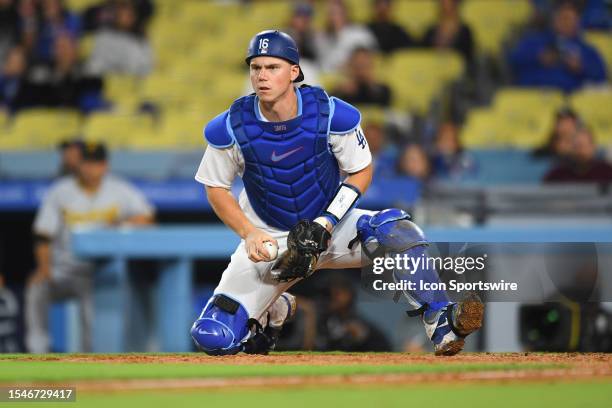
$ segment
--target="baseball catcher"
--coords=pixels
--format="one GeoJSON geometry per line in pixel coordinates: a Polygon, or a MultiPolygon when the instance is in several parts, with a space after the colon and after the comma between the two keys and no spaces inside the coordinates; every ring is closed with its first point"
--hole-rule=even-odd
{"type": "MultiPolygon", "coordinates": [[[[304,80],[296,44],[290,36],[277,30],[268,30],[256,34],[249,43],[246,60],[254,93],[237,99],[231,106],[208,123],[203,131],[207,146],[195,179],[205,185],[208,200],[218,217],[242,239],[212,296],[191,328],[191,334],[197,346],[210,355],[223,355],[241,352],[266,354],[273,349],[283,324],[295,314],[295,298],[286,291],[295,283],[310,276],[316,269],[355,268],[362,266],[362,251],[374,246],[378,254],[406,254],[417,257],[426,250],[428,240],[403,210],[366,211],[355,207],[372,181],[372,157],[361,127],[361,114],[354,106],[329,95],[321,88],[296,84],[304,80]],[[244,188],[237,201],[229,190],[235,177],[242,177],[244,188]]],[[[417,290],[404,293],[414,307],[413,314],[421,316],[437,354],[453,355],[462,349],[465,337],[479,328],[483,317],[483,304],[475,297],[459,303],[451,303],[445,294],[417,290]]],[[[439,279],[436,271],[422,268],[415,273],[416,278],[434,282],[439,279]]],[[[408,279],[399,270],[394,276],[396,280],[408,279]]]]}

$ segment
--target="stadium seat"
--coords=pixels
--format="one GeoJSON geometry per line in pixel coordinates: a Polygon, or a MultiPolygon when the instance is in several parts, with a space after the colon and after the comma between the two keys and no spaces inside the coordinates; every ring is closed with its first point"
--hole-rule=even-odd
{"type": "Polygon", "coordinates": [[[162,122],[159,134],[162,139],[172,141],[173,146],[178,149],[184,149],[203,148],[205,145],[205,140],[203,136],[203,126],[222,110],[216,111],[184,113],[174,113],[166,114],[162,122]]]}
{"type": "Polygon", "coordinates": [[[470,26],[473,32],[477,46],[482,52],[492,55],[499,55],[503,42],[508,36],[513,28],[527,21],[531,13],[531,6],[529,0],[471,0],[464,2],[462,9],[462,15],[464,19],[470,26]]]}
{"type": "Polygon", "coordinates": [[[464,70],[464,62],[457,53],[449,51],[410,50],[398,52],[390,57],[382,77],[386,78],[393,91],[393,104],[396,108],[422,114],[427,111],[434,97],[438,96],[446,84],[459,78],[464,70]]]}
{"type": "Polygon", "coordinates": [[[384,124],[386,116],[385,110],[377,107],[361,105],[357,106],[361,114],[361,123],[363,127],[369,123],[373,123],[384,124]]]}
{"type": "Polygon", "coordinates": [[[101,1],[97,0],[66,0],[65,3],[66,7],[71,10],[74,11],[80,12],[84,10],[89,7],[99,5],[101,1]]]}
{"type": "Polygon", "coordinates": [[[592,128],[598,142],[603,144],[612,145],[612,89],[585,89],[574,94],[571,98],[571,106],[576,110],[586,123],[586,124],[592,128]]]}
{"type": "Polygon", "coordinates": [[[112,74],[114,75],[107,75],[104,80],[104,94],[107,99],[111,101],[122,110],[133,112],[138,105],[141,99],[140,92],[141,78],[136,76],[130,75],[112,74]]]}
{"type": "Polygon", "coordinates": [[[345,0],[348,9],[352,20],[359,23],[366,23],[370,20],[371,16],[371,4],[368,2],[365,3],[361,0],[345,0]]]}
{"type": "Polygon", "coordinates": [[[0,134],[0,152],[10,151],[17,150],[26,150],[32,148],[31,144],[29,140],[16,133],[11,131],[11,129],[4,129],[0,134]]]}
{"type": "Polygon", "coordinates": [[[544,143],[553,124],[555,112],[566,103],[564,97],[560,91],[548,89],[514,88],[501,88],[494,97],[493,108],[500,117],[500,126],[506,126],[511,133],[510,138],[506,141],[512,147],[531,149],[544,143]]]}
{"type": "Polygon", "coordinates": [[[96,113],[89,116],[84,125],[83,132],[85,141],[92,141],[103,142],[113,148],[124,147],[130,145],[130,139],[134,137],[138,137],[143,134],[152,134],[155,132],[152,118],[146,115],[135,115],[104,113],[96,113]]]}
{"type": "Polygon", "coordinates": [[[428,0],[413,0],[409,1],[403,1],[395,2],[393,6],[396,21],[406,29],[409,33],[417,38],[421,38],[425,33],[428,27],[436,21],[438,12],[438,7],[436,2],[428,0]]]}
{"type": "Polygon", "coordinates": [[[4,142],[7,148],[10,146],[35,149],[53,148],[62,141],[68,138],[73,138],[79,134],[81,121],[79,113],[75,110],[61,109],[30,109],[18,113],[7,129],[7,138],[4,142]]]}
{"type": "Polygon", "coordinates": [[[510,128],[503,126],[503,117],[497,112],[489,108],[475,108],[470,111],[465,125],[462,130],[461,139],[466,147],[471,148],[481,148],[504,147],[507,145],[507,141],[511,138],[510,128]]]}

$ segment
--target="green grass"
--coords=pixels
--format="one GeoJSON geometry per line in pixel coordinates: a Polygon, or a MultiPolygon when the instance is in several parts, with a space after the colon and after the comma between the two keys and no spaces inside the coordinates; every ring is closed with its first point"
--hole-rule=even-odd
{"type": "MultiPolygon", "coordinates": [[[[585,407],[604,407],[609,405],[612,394],[610,383],[596,382],[590,383],[481,384],[389,386],[334,387],[292,389],[244,390],[180,391],[161,391],[77,395],[77,402],[68,404],[44,403],[45,407],[60,406],[66,407],[117,408],[134,408],[138,407],[155,408],[178,407],[268,408],[272,407],[311,408],[323,408],[333,406],[339,408],[417,407],[480,408],[514,408],[547,407],[562,408],[585,407]]],[[[19,407],[39,407],[40,404],[19,403],[19,407]]]]}
{"type": "MultiPolygon", "coordinates": [[[[526,383],[443,383],[382,385],[377,384],[305,386],[299,387],[228,388],[195,390],[179,389],[175,390],[80,392],[77,385],[77,403],[44,403],[45,407],[61,406],[65,407],[158,408],[207,407],[274,408],[291,407],[323,408],[331,406],[335,408],[386,407],[482,408],[549,407],[560,408],[609,406],[612,396],[612,382],[604,380],[572,382],[568,379],[526,383]]],[[[565,367],[561,364],[509,363],[446,363],[442,360],[433,364],[373,365],[366,364],[322,366],[288,365],[235,365],[223,364],[221,359],[212,364],[205,361],[179,363],[137,362],[123,363],[62,361],[62,357],[78,356],[80,355],[58,355],[28,356],[32,360],[18,360],[25,355],[0,355],[0,382],[59,382],[67,385],[76,380],[190,378],[214,378],[265,377],[409,373],[416,374],[511,370],[534,370],[565,367]]],[[[18,403],[19,407],[40,407],[40,403],[18,403]]],[[[173,356],[193,356],[193,354],[174,354],[173,356]]]]}
{"type": "Polygon", "coordinates": [[[19,361],[9,359],[0,361],[0,382],[21,381],[56,381],[140,378],[144,379],[161,378],[202,378],[298,376],[343,375],[365,374],[463,372],[489,370],[487,371],[552,368],[560,365],[526,363],[522,364],[461,364],[438,365],[422,364],[390,365],[344,365],[322,366],[290,365],[232,365],[193,363],[174,363],[170,364],[148,363],[124,363],[41,361],[19,361]]]}

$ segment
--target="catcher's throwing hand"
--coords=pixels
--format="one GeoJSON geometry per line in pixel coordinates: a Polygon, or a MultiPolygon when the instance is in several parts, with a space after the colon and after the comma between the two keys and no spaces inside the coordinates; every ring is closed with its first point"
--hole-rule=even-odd
{"type": "Polygon", "coordinates": [[[272,269],[272,276],[279,281],[289,281],[298,278],[304,278],[309,276],[314,270],[320,254],[328,248],[331,235],[329,231],[319,223],[307,220],[301,220],[290,231],[287,238],[287,251],[281,256],[272,269]]]}
{"type": "Polygon", "coordinates": [[[272,261],[272,259],[265,248],[264,243],[267,242],[271,242],[278,246],[277,241],[273,237],[261,230],[255,229],[246,236],[245,243],[246,249],[249,259],[254,262],[267,262],[272,261]]]}

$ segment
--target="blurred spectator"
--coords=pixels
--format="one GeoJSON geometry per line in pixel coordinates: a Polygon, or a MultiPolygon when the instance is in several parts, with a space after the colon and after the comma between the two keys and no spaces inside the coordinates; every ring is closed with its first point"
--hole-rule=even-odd
{"type": "Polygon", "coordinates": [[[373,0],[373,20],[367,26],[375,36],[381,51],[386,54],[402,48],[406,48],[414,45],[414,42],[408,33],[399,25],[392,21],[392,0],[373,0]]]}
{"type": "Polygon", "coordinates": [[[461,20],[459,9],[459,4],[460,0],[438,0],[439,5],[438,22],[428,28],[425,33],[423,39],[423,46],[441,49],[453,49],[462,55],[470,71],[472,69],[474,54],[474,40],[469,26],[461,20]]]}
{"type": "Polygon", "coordinates": [[[118,1],[115,10],[114,23],[112,27],[102,29],[95,34],[92,54],[86,64],[87,72],[94,75],[103,75],[113,73],[129,74],[143,76],[149,74],[153,68],[153,56],[152,49],[138,20],[137,12],[134,5],[128,0],[118,1]]]}
{"type": "Polygon", "coordinates": [[[78,174],[78,170],[82,160],[82,152],[85,144],[79,139],[73,139],[62,142],[59,146],[61,156],[61,160],[59,172],[59,176],[69,176],[78,174]]]}
{"type": "Polygon", "coordinates": [[[546,182],[612,182],[612,166],[604,160],[597,157],[597,147],[592,133],[587,127],[581,127],[575,134],[573,140],[573,148],[570,157],[562,163],[555,166],[545,175],[544,180],[546,182]]]}
{"type": "Polygon", "coordinates": [[[474,158],[462,147],[459,137],[459,130],[456,124],[452,122],[445,122],[440,125],[437,131],[432,159],[433,174],[439,178],[455,179],[465,179],[476,175],[476,164],[474,158]]]}
{"type": "Polygon", "coordinates": [[[362,26],[350,23],[347,7],[342,0],[331,0],[328,4],[326,29],[324,33],[317,36],[317,46],[320,66],[325,71],[334,71],[345,65],[354,49],[360,47],[374,49],[377,47],[376,39],[368,29],[362,26]]]}
{"type": "MultiPolygon", "coordinates": [[[[104,28],[113,28],[117,11],[117,6],[121,6],[121,0],[105,0],[96,5],[86,8],[82,15],[82,21],[83,31],[88,32],[92,32],[104,28]]],[[[154,13],[154,5],[151,0],[129,0],[136,10],[138,31],[145,32],[147,24],[154,13]]]]}
{"type": "Polygon", "coordinates": [[[367,120],[363,128],[364,133],[372,155],[375,177],[391,177],[395,174],[394,164],[397,159],[397,149],[392,145],[387,143],[384,125],[381,121],[371,120],[367,120]]]}
{"type": "Polygon", "coordinates": [[[391,103],[391,89],[386,85],[380,82],[375,78],[374,61],[373,52],[366,48],[356,48],[352,53],[346,67],[347,73],[345,80],[332,94],[352,104],[363,105],[375,105],[383,107],[388,107],[391,103]]]}
{"type": "Polygon", "coordinates": [[[312,19],[314,11],[313,7],[307,3],[299,3],[295,5],[289,22],[289,26],[286,32],[296,41],[300,54],[300,59],[310,60],[315,63],[318,59],[317,54],[315,30],[313,29],[312,19]]]}
{"type": "Polygon", "coordinates": [[[574,111],[568,108],[564,108],[557,112],[553,129],[546,144],[533,152],[533,156],[537,158],[547,158],[562,159],[566,158],[571,154],[574,134],[576,133],[580,124],[580,119],[574,111]]]}
{"type": "Polygon", "coordinates": [[[336,274],[330,279],[327,296],[321,319],[319,321],[317,348],[321,350],[332,350],[352,352],[379,351],[390,351],[391,347],[387,338],[378,328],[360,316],[355,309],[356,294],[352,282],[340,274],[336,274]]]}
{"type": "Polygon", "coordinates": [[[153,221],[153,208],[139,191],[123,180],[107,175],[108,166],[106,148],[99,144],[88,144],[83,147],[82,158],[77,175],[63,178],[52,185],[44,198],[36,216],[33,228],[36,239],[34,252],[38,268],[29,280],[26,291],[26,318],[27,328],[26,341],[29,352],[44,353],[49,351],[48,312],[51,303],[56,300],[71,298],[78,298],[83,333],[82,338],[82,347],[84,351],[91,351],[91,333],[93,318],[92,290],[94,263],[80,260],[72,254],[70,246],[70,234],[76,227],[108,227],[122,224],[147,225],[153,221]]]}
{"type": "MultiPolygon", "coordinates": [[[[609,0],[572,0],[581,14],[580,24],[583,29],[599,29],[604,30],[612,28],[612,9],[609,0]]],[[[536,27],[542,27],[547,17],[551,15],[554,11],[555,5],[559,3],[559,0],[531,0],[534,8],[536,27]]]]}
{"type": "Polygon", "coordinates": [[[67,35],[59,35],[55,40],[53,51],[54,59],[50,62],[41,61],[30,65],[20,81],[10,106],[13,111],[35,106],[79,108],[86,112],[105,106],[101,96],[102,84],[100,78],[92,77],[84,75],[78,56],[77,44],[73,38],[67,35]]]}
{"type": "Polygon", "coordinates": [[[400,175],[404,175],[425,183],[430,178],[431,172],[431,164],[427,155],[423,148],[419,144],[413,143],[406,146],[401,153],[397,165],[397,170],[400,175]]]}
{"type": "Polygon", "coordinates": [[[16,46],[9,51],[0,73],[0,107],[4,106],[11,107],[18,92],[21,81],[26,69],[26,57],[22,47],[16,46]]]}
{"type": "Polygon", "coordinates": [[[590,82],[595,83],[600,83],[606,80],[606,69],[603,59],[595,49],[586,43],[579,31],[579,14],[577,8],[572,2],[564,1],[555,10],[552,27],[545,32],[529,34],[522,39],[510,54],[509,61],[514,72],[516,84],[527,86],[546,86],[555,87],[567,92],[571,92],[590,82]]]}
{"type": "Polygon", "coordinates": [[[33,52],[33,57],[34,61],[41,61],[48,62],[58,57],[54,54],[57,41],[60,37],[68,36],[75,42],[78,40],[80,31],[80,22],[78,16],[68,10],[65,6],[63,0],[41,0],[40,4],[41,10],[40,9],[41,16],[38,20],[35,36],[36,37],[33,52]]]}
{"type": "Polygon", "coordinates": [[[19,15],[17,9],[15,0],[0,0],[0,67],[4,64],[6,58],[10,51],[18,42],[20,38],[19,33],[19,15]]]}
{"type": "Polygon", "coordinates": [[[612,28],[612,6],[608,0],[577,0],[582,5],[581,12],[581,27],[587,29],[595,29],[608,30],[612,28]]]}

